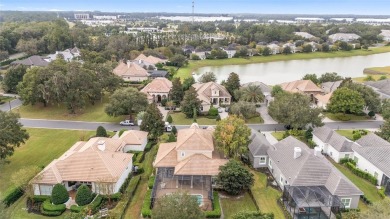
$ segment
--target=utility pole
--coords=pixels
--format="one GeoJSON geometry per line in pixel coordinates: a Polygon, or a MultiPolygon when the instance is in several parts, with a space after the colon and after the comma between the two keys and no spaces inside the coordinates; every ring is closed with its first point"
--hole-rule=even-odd
{"type": "Polygon", "coordinates": [[[194,0],[192,2],[192,23],[194,23],[194,0]]]}

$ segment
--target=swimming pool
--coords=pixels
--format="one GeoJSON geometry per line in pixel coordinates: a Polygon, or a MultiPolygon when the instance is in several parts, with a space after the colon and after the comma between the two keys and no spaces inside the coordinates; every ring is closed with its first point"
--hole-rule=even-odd
{"type": "Polygon", "coordinates": [[[191,194],[191,195],[196,197],[197,199],[198,205],[201,206],[203,205],[203,195],[199,194],[191,194]]]}

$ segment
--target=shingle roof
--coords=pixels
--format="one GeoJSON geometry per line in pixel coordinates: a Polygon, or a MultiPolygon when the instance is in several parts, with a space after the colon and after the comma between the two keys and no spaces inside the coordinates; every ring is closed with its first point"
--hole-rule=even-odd
{"type": "Polygon", "coordinates": [[[126,63],[120,62],[117,67],[113,70],[113,73],[119,76],[141,77],[148,77],[149,75],[147,71],[143,68],[137,64],[133,63],[126,63]]]}
{"type": "Polygon", "coordinates": [[[11,63],[12,64],[19,64],[29,66],[37,66],[44,67],[48,65],[50,63],[46,61],[40,56],[34,55],[22,60],[18,60],[11,63]]]}
{"type": "Polygon", "coordinates": [[[254,156],[261,156],[268,155],[267,152],[269,148],[271,145],[263,134],[256,131],[252,129],[250,138],[251,142],[248,146],[250,153],[254,156]]]}
{"type": "Polygon", "coordinates": [[[377,88],[379,92],[389,95],[390,95],[390,79],[384,79],[386,80],[372,81],[368,81],[363,83],[365,84],[372,87],[377,88]]]}
{"type": "Polygon", "coordinates": [[[242,87],[247,87],[251,85],[259,86],[261,90],[264,94],[266,92],[270,93],[272,91],[271,87],[263,83],[264,82],[254,81],[256,82],[251,82],[243,84],[242,83],[242,87]]]}
{"type": "Polygon", "coordinates": [[[298,93],[307,92],[322,92],[322,90],[310,80],[295,80],[297,81],[288,82],[280,84],[283,90],[290,92],[300,92],[298,93]]]}
{"type": "Polygon", "coordinates": [[[196,83],[192,85],[195,89],[197,91],[198,97],[202,102],[210,104],[210,97],[212,97],[212,91],[213,89],[217,89],[219,92],[219,97],[222,97],[231,98],[231,96],[229,92],[227,91],[225,87],[215,82],[209,82],[205,83],[196,83]]]}
{"type": "Polygon", "coordinates": [[[322,156],[315,156],[312,150],[308,148],[305,144],[291,136],[284,139],[276,144],[268,150],[269,157],[274,161],[273,165],[277,166],[288,182],[292,186],[325,186],[334,195],[348,194],[349,195],[362,195],[363,193],[327,160],[322,156]],[[301,147],[301,156],[295,159],[294,158],[294,147],[301,147]]]}
{"type": "Polygon", "coordinates": [[[339,87],[342,82],[342,80],[338,81],[332,82],[325,82],[321,84],[321,87],[325,93],[330,93],[334,91],[339,87]]]}
{"type": "Polygon", "coordinates": [[[355,142],[359,145],[352,145],[353,152],[354,151],[366,159],[382,171],[388,176],[390,176],[390,143],[383,139],[373,133],[370,133],[355,142]]]}
{"type": "Polygon", "coordinates": [[[316,94],[315,97],[317,100],[324,104],[328,104],[330,99],[332,95],[332,93],[328,93],[324,95],[320,94],[316,94]]]}
{"type": "Polygon", "coordinates": [[[352,147],[353,142],[350,141],[333,130],[326,126],[321,126],[323,127],[318,127],[313,130],[313,135],[320,139],[322,142],[327,143],[336,149],[337,151],[342,152],[352,152],[351,145],[352,147]]]}

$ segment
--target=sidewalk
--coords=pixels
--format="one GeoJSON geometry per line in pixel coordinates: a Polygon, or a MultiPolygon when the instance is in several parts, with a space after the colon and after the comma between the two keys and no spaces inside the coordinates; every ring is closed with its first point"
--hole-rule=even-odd
{"type": "Polygon", "coordinates": [[[274,144],[278,143],[278,141],[271,133],[273,132],[262,132],[265,136],[267,140],[268,140],[271,145],[276,145],[274,144]]]}

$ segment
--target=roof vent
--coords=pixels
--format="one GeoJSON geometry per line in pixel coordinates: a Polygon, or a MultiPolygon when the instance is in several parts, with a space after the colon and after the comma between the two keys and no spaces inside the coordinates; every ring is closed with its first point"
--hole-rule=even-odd
{"type": "Polygon", "coordinates": [[[300,147],[294,147],[294,159],[296,159],[300,157],[302,153],[302,151],[300,147]]]}
{"type": "Polygon", "coordinates": [[[98,149],[101,151],[105,151],[105,141],[104,140],[100,140],[99,142],[98,140],[98,149]]]}

